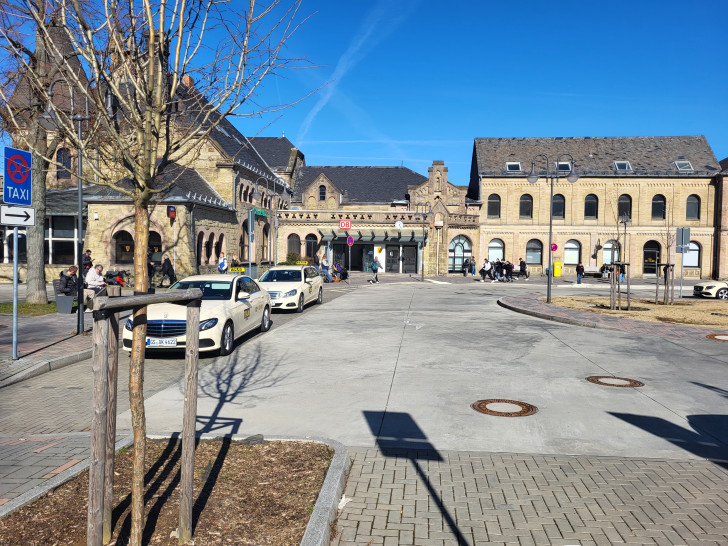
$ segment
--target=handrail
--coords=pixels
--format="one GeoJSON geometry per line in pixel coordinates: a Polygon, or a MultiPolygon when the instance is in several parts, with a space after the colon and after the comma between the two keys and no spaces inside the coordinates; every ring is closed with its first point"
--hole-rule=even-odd
{"type": "Polygon", "coordinates": [[[178,303],[183,304],[195,300],[201,300],[202,296],[202,290],[198,288],[191,288],[184,290],[177,290],[156,294],[147,294],[119,297],[97,297],[93,299],[93,310],[97,311],[115,309],[125,310],[157,303],[178,303]]]}

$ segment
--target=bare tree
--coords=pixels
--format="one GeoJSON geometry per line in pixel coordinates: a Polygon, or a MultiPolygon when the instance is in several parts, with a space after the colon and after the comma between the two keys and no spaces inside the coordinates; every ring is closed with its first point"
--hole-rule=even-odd
{"type": "MultiPolygon", "coordinates": [[[[134,290],[147,292],[147,257],[150,201],[175,183],[175,172],[194,161],[208,135],[229,115],[257,116],[286,105],[260,106],[256,101],[261,84],[267,77],[279,75],[282,69],[301,67],[301,59],[284,58],[283,47],[301,23],[299,12],[301,0],[270,0],[261,7],[253,0],[244,3],[207,0],[142,0],[138,3],[125,0],[45,0],[5,0],[5,11],[23,18],[21,27],[36,29],[36,51],[46,50],[54,68],[68,82],[78,100],[88,103],[89,120],[81,136],[76,135],[73,117],[48,96],[48,75],[37,68],[17,42],[9,42],[13,58],[21,58],[22,72],[38,96],[36,110],[51,109],[57,131],[85,160],[84,181],[101,183],[132,199],[135,213],[134,290]],[[73,67],[80,60],[90,84],[73,67]],[[61,28],[61,37],[49,29],[61,28]]],[[[134,312],[129,392],[134,436],[131,544],[141,544],[143,524],[143,485],[146,431],[143,390],[146,308],[134,312]]],[[[23,144],[50,163],[54,160],[40,142],[23,131],[18,131],[23,144]]],[[[7,108],[9,122],[18,130],[23,127],[20,118],[7,108]]],[[[8,38],[8,30],[0,30],[8,38]]]]}

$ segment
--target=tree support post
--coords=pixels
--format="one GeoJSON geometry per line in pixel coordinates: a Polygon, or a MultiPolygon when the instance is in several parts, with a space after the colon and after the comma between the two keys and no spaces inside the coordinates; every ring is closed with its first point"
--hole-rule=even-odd
{"type": "MultiPolygon", "coordinates": [[[[116,429],[118,366],[119,312],[109,314],[108,360],[107,371],[107,424],[105,448],[105,470],[103,508],[103,543],[106,544],[111,540],[114,474],[116,429]]],[[[121,286],[107,286],[107,293],[109,297],[116,297],[121,296],[121,286]]]]}

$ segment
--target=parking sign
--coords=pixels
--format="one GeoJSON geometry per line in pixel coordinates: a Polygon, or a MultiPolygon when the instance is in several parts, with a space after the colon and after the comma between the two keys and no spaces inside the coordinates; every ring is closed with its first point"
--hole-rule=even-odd
{"type": "Polygon", "coordinates": [[[4,147],[4,151],[5,155],[4,160],[4,184],[3,199],[6,204],[31,205],[31,155],[29,152],[8,147],[4,147]]]}

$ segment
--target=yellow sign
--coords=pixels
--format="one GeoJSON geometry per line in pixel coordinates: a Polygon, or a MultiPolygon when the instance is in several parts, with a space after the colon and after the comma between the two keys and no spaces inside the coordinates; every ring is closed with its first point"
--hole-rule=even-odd
{"type": "Polygon", "coordinates": [[[249,318],[250,314],[250,309],[245,309],[244,312],[244,318],[249,318]]]}
{"type": "Polygon", "coordinates": [[[296,265],[308,265],[308,262],[306,261],[298,261],[297,260],[296,265]]]}
{"type": "Polygon", "coordinates": [[[243,267],[230,267],[229,270],[231,272],[236,272],[243,273],[245,272],[245,268],[243,267]]]}
{"type": "Polygon", "coordinates": [[[382,251],[382,247],[378,247],[378,253],[381,253],[382,251]]]}

